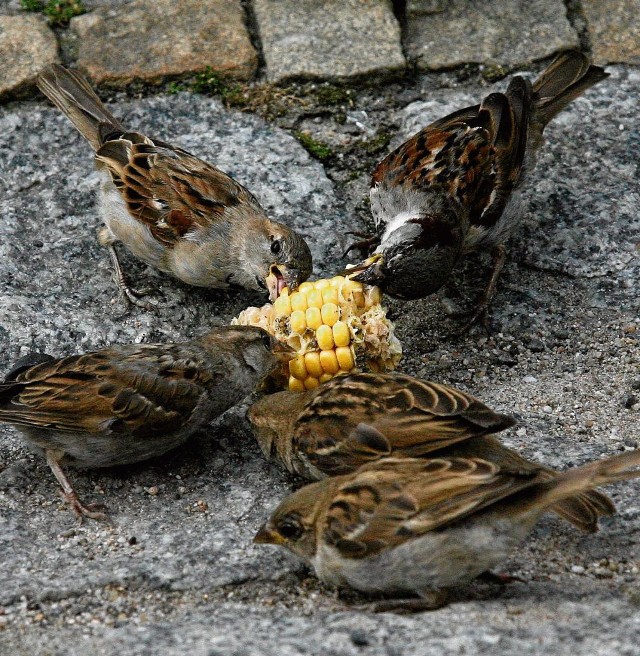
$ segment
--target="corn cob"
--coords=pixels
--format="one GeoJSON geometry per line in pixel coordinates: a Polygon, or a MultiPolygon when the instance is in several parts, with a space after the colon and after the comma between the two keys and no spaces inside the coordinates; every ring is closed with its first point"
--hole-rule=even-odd
{"type": "Polygon", "coordinates": [[[362,370],[389,371],[395,368],[401,357],[402,348],[394,333],[393,324],[386,318],[385,311],[380,304],[381,294],[377,287],[370,287],[341,276],[303,283],[291,294],[285,287],[273,304],[267,304],[261,308],[250,307],[243,311],[232,323],[262,327],[296,350],[298,355],[288,363],[288,388],[294,392],[312,389],[336,376],[362,370]]]}

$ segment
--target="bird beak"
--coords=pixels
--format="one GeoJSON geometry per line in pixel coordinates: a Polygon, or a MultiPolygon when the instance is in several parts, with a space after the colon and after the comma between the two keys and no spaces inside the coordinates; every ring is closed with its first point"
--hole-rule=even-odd
{"type": "Polygon", "coordinates": [[[385,276],[382,270],[384,263],[383,255],[379,253],[368,258],[356,266],[345,269],[337,274],[335,274],[347,277],[355,281],[371,285],[379,285],[385,276]]]}
{"type": "Polygon", "coordinates": [[[286,541],[279,533],[269,528],[267,524],[265,524],[260,529],[255,536],[253,540],[254,544],[270,544],[282,546],[286,541]]]}
{"type": "Polygon", "coordinates": [[[289,362],[296,354],[296,351],[291,347],[285,343],[278,340],[272,348],[272,352],[280,363],[285,364],[289,362]]]}
{"type": "Polygon", "coordinates": [[[270,301],[274,302],[278,297],[286,286],[291,293],[302,283],[301,277],[301,272],[297,268],[289,267],[284,264],[274,265],[270,266],[270,271],[265,280],[269,294],[270,301]]]}

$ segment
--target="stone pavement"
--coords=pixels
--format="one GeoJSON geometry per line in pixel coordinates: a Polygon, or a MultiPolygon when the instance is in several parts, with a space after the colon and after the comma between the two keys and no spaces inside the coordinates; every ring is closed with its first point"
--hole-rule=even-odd
{"type": "MultiPolygon", "coordinates": [[[[192,289],[125,257],[126,272],[159,287],[160,311],[123,314],[110,274],[108,257],[96,242],[95,174],[89,148],[60,113],[33,95],[32,79],[47,48],[35,47],[37,34],[62,47],[48,56],[82,65],[100,78],[114,113],[129,126],[172,141],[220,166],[249,187],[272,216],[296,226],[308,237],[319,275],[341,268],[347,229],[366,229],[368,176],[378,160],[407,136],[434,119],[505,87],[507,81],[487,82],[512,67],[533,76],[555,48],[578,42],[610,65],[611,77],[582,97],[548,127],[546,144],[525,194],[522,226],[509,244],[510,255],[492,313],[492,332],[451,341],[443,307],[465,303],[478,292],[487,262],[477,257],[459,271],[447,298],[388,304],[406,353],[403,371],[462,387],[519,420],[504,441],[533,458],[559,469],[639,446],[640,380],[640,239],[638,170],[640,135],[637,2],[569,2],[567,11],[555,0],[522,3],[521,47],[514,46],[513,13],[480,12],[483,3],[428,1],[335,3],[340,28],[334,31],[315,3],[271,0],[192,3],[227,15],[225,40],[238,48],[235,58],[215,43],[224,29],[185,39],[180,49],[153,51],[159,40],[177,43],[173,29],[194,31],[190,17],[170,14],[183,3],[85,1],[88,13],[72,19],[68,27],[49,28],[43,16],[22,12],[17,1],[0,0],[0,53],[16,52],[0,70],[5,102],[0,109],[0,373],[29,349],[63,355],[119,342],[182,340],[230,319],[261,296],[192,289]],[[194,93],[191,86],[152,85],[182,79],[172,66],[182,58],[185,77],[206,66],[236,65],[237,82],[207,88],[220,98],[194,93]],[[412,37],[418,26],[440,39],[454,23],[465,35],[458,50],[444,38],[424,57],[412,37]],[[138,61],[117,41],[118,30],[133,44],[129,10],[150,29],[135,38],[136,48],[148,54],[138,61]],[[106,45],[83,52],[76,35],[85,28],[106,45]],[[287,39],[285,15],[297,31],[287,39]],[[164,6],[169,20],[150,7],[164,6]]],[[[69,474],[83,499],[107,503],[114,523],[77,525],[56,496],[55,481],[43,461],[28,452],[13,429],[0,425],[0,655],[114,654],[220,656],[513,654],[636,655],[640,632],[640,507],[637,481],[609,488],[619,510],[595,535],[582,535],[558,519],[547,517],[504,565],[504,570],[525,580],[503,588],[478,583],[457,592],[451,606],[409,618],[356,610],[348,605],[358,599],[324,588],[304,567],[277,550],[252,545],[251,538],[269,511],[298,482],[263,460],[239,407],[226,414],[177,453],[136,466],[69,474]]]]}

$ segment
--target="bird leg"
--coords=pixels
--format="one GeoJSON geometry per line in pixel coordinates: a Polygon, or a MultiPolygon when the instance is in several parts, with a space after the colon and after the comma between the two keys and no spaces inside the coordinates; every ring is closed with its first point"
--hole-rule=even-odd
{"type": "Polygon", "coordinates": [[[134,305],[150,311],[156,309],[154,305],[143,300],[141,297],[154,293],[155,289],[151,288],[134,289],[130,287],[123,272],[115,246],[115,240],[109,231],[105,227],[99,231],[99,243],[108,250],[113,269],[113,274],[114,280],[123,299],[127,305],[134,305]]]}
{"type": "Polygon", "coordinates": [[[436,610],[446,605],[448,596],[447,592],[443,590],[423,592],[420,597],[412,598],[387,599],[355,607],[361,610],[366,610],[374,612],[392,612],[398,614],[411,614],[421,612],[436,610]]]}
{"type": "Polygon", "coordinates": [[[85,506],[79,501],[78,497],[59,464],[59,452],[48,448],[45,452],[46,460],[62,489],[62,496],[65,501],[72,509],[81,522],[84,516],[91,519],[102,520],[107,519],[107,514],[100,512],[96,512],[96,508],[100,507],[102,504],[89,504],[85,506]]]}
{"type": "Polygon", "coordinates": [[[506,247],[502,244],[498,244],[492,251],[492,267],[490,277],[483,293],[477,303],[475,309],[471,312],[469,317],[462,327],[453,333],[456,337],[460,337],[468,332],[479,319],[488,334],[489,333],[488,320],[488,311],[496,291],[498,279],[506,261],[506,247]]]}
{"type": "Polygon", "coordinates": [[[345,251],[341,257],[344,258],[353,250],[359,250],[363,256],[368,256],[372,248],[379,245],[380,241],[380,237],[376,234],[371,234],[355,231],[349,231],[344,234],[356,236],[360,238],[360,240],[353,242],[345,251]]]}

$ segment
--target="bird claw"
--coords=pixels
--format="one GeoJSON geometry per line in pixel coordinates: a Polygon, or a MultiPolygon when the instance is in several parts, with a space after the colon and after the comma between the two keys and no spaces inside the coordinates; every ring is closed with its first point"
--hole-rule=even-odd
{"type": "Polygon", "coordinates": [[[107,514],[103,512],[98,512],[98,508],[106,509],[105,505],[101,503],[82,504],[74,491],[66,493],[61,490],[60,493],[64,501],[69,505],[81,524],[85,516],[90,519],[106,521],[108,518],[107,514]]]}
{"type": "Polygon", "coordinates": [[[349,231],[344,234],[360,237],[361,239],[350,244],[342,255],[343,260],[353,250],[359,250],[366,257],[370,252],[372,247],[379,245],[380,239],[378,235],[354,231],[349,231]]]}
{"type": "Polygon", "coordinates": [[[450,333],[451,338],[460,338],[464,336],[478,323],[483,327],[489,337],[492,334],[489,326],[489,303],[480,303],[475,310],[470,313],[466,312],[456,313],[449,315],[454,318],[458,317],[467,317],[467,319],[462,326],[450,333]]]}

